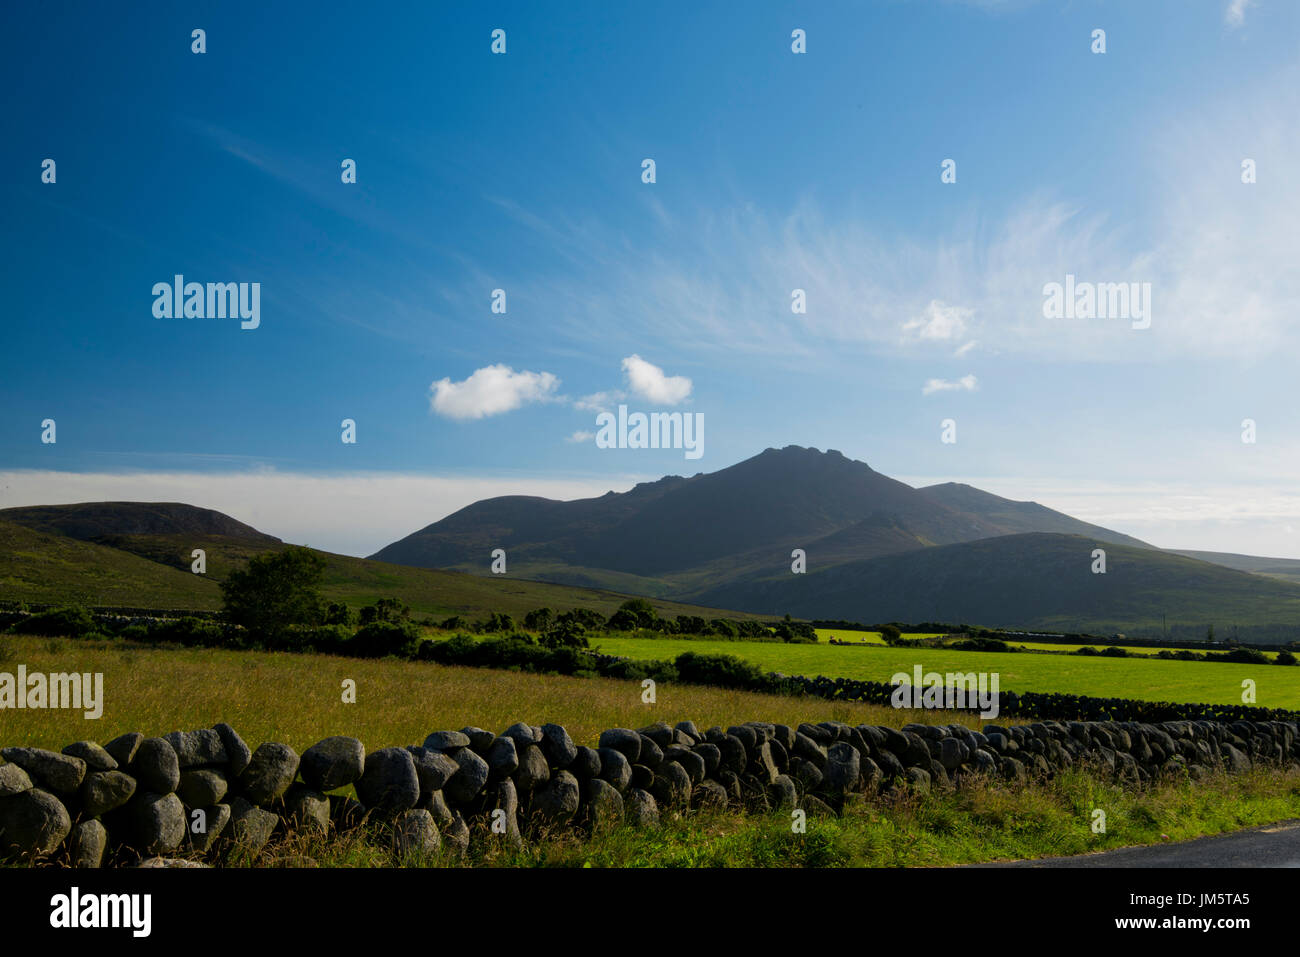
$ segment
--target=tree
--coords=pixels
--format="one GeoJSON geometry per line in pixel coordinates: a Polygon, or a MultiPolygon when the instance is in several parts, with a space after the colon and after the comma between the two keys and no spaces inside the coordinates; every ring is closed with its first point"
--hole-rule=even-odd
{"type": "Polygon", "coordinates": [[[566,647],[571,648],[588,648],[586,629],[577,615],[572,612],[566,612],[559,615],[541,636],[539,642],[544,648],[553,649],[566,647]]]}
{"type": "Polygon", "coordinates": [[[329,625],[353,626],[356,622],[356,615],[346,603],[330,603],[325,613],[324,624],[329,625]]]}
{"type": "Polygon", "coordinates": [[[401,623],[410,619],[410,608],[397,599],[391,598],[381,598],[372,605],[363,607],[360,612],[360,622],[362,626],[377,622],[401,623]]]}
{"type": "Polygon", "coordinates": [[[537,632],[544,632],[548,630],[554,618],[554,611],[548,607],[542,607],[529,612],[525,615],[524,626],[527,630],[537,632]]]}
{"type": "Polygon", "coordinates": [[[499,632],[508,633],[516,629],[515,623],[512,616],[505,613],[491,612],[486,620],[478,623],[475,630],[484,633],[494,633],[499,632]]]}
{"type": "Polygon", "coordinates": [[[635,628],[652,628],[658,616],[650,602],[643,598],[634,598],[624,602],[609,620],[609,627],[616,630],[631,630],[635,628]]]}
{"type": "Polygon", "coordinates": [[[892,646],[901,643],[901,632],[899,628],[892,624],[885,624],[880,627],[880,632],[883,642],[887,645],[892,646]]]}
{"type": "Polygon", "coordinates": [[[252,637],[273,645],[283,642],[289,629],[296,625],[319,625],[325,616],[324,603],[318,590],[326,567],[324,559],[310,549],[298,546],[291,546],[283,550],[254,556],[244,569],[233,571],[221,585],[225,616],[231,622],[245,627],[252,637]]]}

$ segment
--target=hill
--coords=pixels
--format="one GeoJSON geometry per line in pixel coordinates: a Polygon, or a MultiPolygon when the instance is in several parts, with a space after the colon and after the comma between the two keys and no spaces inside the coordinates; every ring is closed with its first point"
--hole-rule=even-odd
{"type": "Polygon", "coordinates": [[[53,534],[59,534],[80,540],[95,541],[111,537],[149,535],[188,535],[195,538],[214,537],[276,545],[281,541],[215,510],[177,503],[98,502],[50,506],[17,507],[0,510],[0,520],[53,534]]]}
{"type": "Polygon", "coordinates": [[[1214,624],[1221,638],[1229,635],[1233,626],[1261,628],[1252,640],[1290,640],[1300,628],[1300,586],[1148,548],[1106,544],[1107,573],[1093,575],[1091,552],[1099,543],[1093,538],[1047,533],[1030,533],[937,547],[845,564],[803,575],[782,574],[759,581],[727,584],[701,593],[699,600],[758,610],[778,610],[798,616],[867,621],[944,621],[1069,632],[1154,634],[1190,627],[1203,637],[1207,625],[1214,624]]]}
{"type": "Polygon", "coordinates": [[[0,520],[0,599],[8,601],[200,610],[214,609],[220,606],[220,593],[215,582],[117,549],[63,535],[48,533],[0,520]]]}
{"type": "MultiPolygon", "coordinates": [[[[80,506],[0,510],[5,517],[15,514],[40,529],[0,518],[0,600],[48,604],[78,603],[86,606],[214,611],[221,607],[220,581],[255,554],[285,546],[283,542],[218,512],[186,506],[167,506],[161,521],[156,506],[139,503],[96,503],[80,506]],[[191,551],[198,546],[206,551],[207,573],[199,576],[191,571],[191,551]],[[97,541],[46,530],[63,526],[97,541]],[[179,532],[144,534],[138,529],[153,528],[185,529],[179,532]]],[[[359,607],[388,596],[402,599],[418,615],[483,617],[494,610],[517,616],[544,605],[559,611],[582,607],[608,615],[631,596],[606,590],[557,585],[505,576],[479,577],[451,571],[415,568],[313,550],[327,562],[321,591],[326,599],[359,607]]],[[[744,618],[756,616],[677,602],[656,601],[660,614],[744,618]]]]}
{"type": "Polygon", "coordinates": [[[1166,549],[1169,553],[1183,556],[1238,570],[1300,583],[1300,560],[1292,559],[1264,557],[1208,551],[1166,549]]]}
{"type": "Polygon", "coordinates": [[[836,452],[791,446],[767,451],[726,469],[687,478],[672,476],[593,499],[560,502],[534,497],[502,497],[480,501],[379,550],[372,558],[408,565],[451,568],[483,574],[492,548],[506,548],[512,566],[525,576],[550,581],[612,586],[645,594],[692,600],[723,583],[753,581],[787,570],[792,549],[803,548],[817,568],[937,546],[1025,532],[1052,532],[1088,535],[1102,542],[1150,547],[1134,538],[1077,520],[1034,503],[1014,502],[964,485],[946,484],[917,490],[836,452]]]}
{"type": "Polygon", "coordinates": [[[1154,547],[1139,539],[1079,520],[1036,503],[1010,500],[964,484],[949,482],[919,489],[924,496],[955,510],[978,516],[995,525],[1006,534],[1041,532],[1082,535],[1103,543],[1120,544],[1143,548],[1154,547]]]}

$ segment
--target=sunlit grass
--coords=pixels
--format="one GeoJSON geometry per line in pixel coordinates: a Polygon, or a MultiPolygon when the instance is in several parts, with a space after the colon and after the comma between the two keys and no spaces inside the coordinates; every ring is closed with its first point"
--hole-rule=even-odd
{"type": "Polygon", "coordinates": [[[976,652],[937,648],[890,647],[876,644],[833,646],[823,642],[814,644],[726,641],[685,641],[669,638],[593,638],[602,652],[634,658],[671,660],[684,651],[733,655],[756,664],[764,670],[788,674],[839,676],[888,683],[896,673],[911,674],[917,664],[927,672],[998,673],[1000,690],[1068,693],[1100,697],[1120,697],[1144,700],[1218,704],[1250,703],[1269,708],[1300,709],[1300,667],[1229,663],[1000,652],[976,652]],[[1244,679],[1254,681],[1256,701],[1242,702],[1244,679]]]}
{"type": "Polygon", "coordinates": [[[13,672],[20,661],[32,672],[103,672],[105,703],[102,718],[88,721],[79,711],[16,710],[0,712],[0,744],[58,748],[85,737],[103,742],[129,730],[154,735],[231,723],[253,747],[264,741],[280,741],[302,750],[329,734],[357,736],[369,748],[419,743],[433,730],[478,726],[499,732],[515,722],[562,724],[578,743],[594,746],[601,730],[623,726],[640,727],[659,721],[693,720],[702,728],[755,720],[794,725],[828,720],[898,726],[911,722],[981,725],[978,717],[964,712],[924,712],[806,697],[786,697],[660,682],[653,704],[643,703],[640,682],[441,666],[430,663],[215,649],[128,648],[113,642],[7,636],[0,640],[0,670],[13,672]],[[356,682],[356,704],[343,703],[343,681],[356,682]]]}

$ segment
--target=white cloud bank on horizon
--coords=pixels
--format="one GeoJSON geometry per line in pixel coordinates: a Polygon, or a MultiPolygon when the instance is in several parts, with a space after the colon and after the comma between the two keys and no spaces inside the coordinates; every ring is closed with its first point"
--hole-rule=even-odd
{"type": "Polygon", "coordinates": [[[505,495],[531,495],[564,500],[601,496],[610,490],[623,491],[650,477],[611,478],[439,477],[399,473],[304,474],[266,470],[212,474],[195,472],[89,473],[36,470],[0,471],[0,508],[107,501],[178,502],[219,511],[287,542],[362,557],[482,499],[505,495]]]}

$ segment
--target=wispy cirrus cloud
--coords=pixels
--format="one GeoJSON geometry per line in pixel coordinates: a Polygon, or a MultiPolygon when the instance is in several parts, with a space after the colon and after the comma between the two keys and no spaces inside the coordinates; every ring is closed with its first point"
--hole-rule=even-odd
{"type": "Polygon", "coordinates": [[[930,395],[938,392],[955,391],[975,391],[978,386],[978,381],[976,376],[971,373],[956,380],[946,380],[939,378],[932,378],[926,381],[922,389],[922,395],[930,395]]]}
{"type": "Polygon", "coordinates": [[[973,310],[957,306],[951,306],[936,300],[931,300],[921,314],[906,321],[902,327],[905,336],[921,340],[940,341],[950,341],[960,339],[965,333],[967,323],[972,316],[973,310]]]}
{"type": "Polygon", "coordinates": [[[626,398],[626,393],[619,390],[609,390],[594,393],[581,397],[573,402],[574,408],[583,411],[600,412],[607,411],[614,405],[626,398]]]}
{"type": "Polygon", "coordinates": [[[1253,0],[1230,0],[1225,9],[1224,18],[1227,25],[1234,28],[1239,27],[1243,24],[1245,20],[1246,10],[1253,4],[1253,0]]]}
{"type": "Polygon", "coordinates": [[[701,353],[745,354],[808,363],[851,344],[882,355],[911,355],[935,349],[969,352],[976,340],[987,354],[1065,361],[1134,361],[1265,357],[1300,344],[1300,273],[1293,268],[1294,224],[1300,220],[1300,191],[1287,187],[1279,172],[1299,153],[1300,71],[1290,68],[1268,85],[1268,92],[1225,90],[1220,101],[1200,104],[1194,114],[1151,124],[1146,138],[1135,145],[1135,165],[1153,184],[1141,218],[1093,198],[1031,188],[995,216],[956,220],[942,232],[905,236],[841,217],[807,199],[781,214],[744,204],[641,222],[637,242],[604,223],[547,217],[512,204],[501,208],[523,225],[534,224],[575,268],[520,280],[532,298],[553,304],[557,335],[594,351],[605,334],[610,342],[690,343],[701,353]],[[1153,323],[1137,332],[1120,323],[1045,319],[1042,287],[1071,274],[1087,282],[1150,282],[1153,323]],[[1240,162],[1248,155],[1261,164],[1258,186],[1239,182],[1240,162]],[[807,313],[792,315],[789,296],[795,288],[806,290],[807,313]]]}

